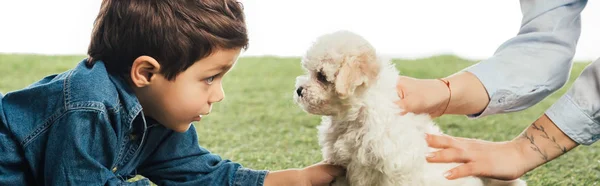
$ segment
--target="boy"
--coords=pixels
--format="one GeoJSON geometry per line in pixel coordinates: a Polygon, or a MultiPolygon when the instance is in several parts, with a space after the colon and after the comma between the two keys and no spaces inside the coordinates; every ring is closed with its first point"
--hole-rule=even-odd
{"type": "Polygon", "coordinates": [[[46,77],[24,89],[6,94],[0,102],[0,185],[114,185],[133,184],[148,185],[149,181],[145,179],[130,184],[126,180],[139,173],[159,185],[326,185],[343,172],[339,167],[323,164],[319,164],[299,170],[285,170],[270,173],[242,168],[239,164],[224,160],[199,146],[195,130],[191,123],[210,113],[212,104],[225,98],[221,83],[224,76],[233,66],[241,50],[247,46],[248,42],[241,4],[232,0],[105,0],[96,19],[88,52],[89,57],[67,72],[46,77]]]}

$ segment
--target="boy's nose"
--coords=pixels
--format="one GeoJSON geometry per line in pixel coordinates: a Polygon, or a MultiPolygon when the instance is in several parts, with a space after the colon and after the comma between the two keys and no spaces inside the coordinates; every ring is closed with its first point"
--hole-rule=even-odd
{"type": "Polygon", "coordinates": [[[301,97],[302,97],[302,90],[304,89],[301,85],[296,91],[297,95],[301,97]]]}
{"type": "Polygon", "coordinates": [[[223,90],[222,87],[218,90],[217,91],[219,92],[211,93],[211,94],[209,98],[208,102],[212,104],[213,103],[220,102],[224,99],[225,95],[223,90]]]}

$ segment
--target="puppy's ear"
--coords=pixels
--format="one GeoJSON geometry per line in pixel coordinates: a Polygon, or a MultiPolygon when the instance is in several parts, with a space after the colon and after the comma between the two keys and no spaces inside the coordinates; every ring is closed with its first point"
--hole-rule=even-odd
{"type": "Polygon", "coordinates": [[[374,81],[379,71],[379,66],[374,55],[364,54],[363,55],[346,57],[336,77],[335,84],[335,89],[338,94],[340,98],[345,99],[353,95],[355,91],[359,86],[364,85],[368,85],[369,81],[374,81]]]}

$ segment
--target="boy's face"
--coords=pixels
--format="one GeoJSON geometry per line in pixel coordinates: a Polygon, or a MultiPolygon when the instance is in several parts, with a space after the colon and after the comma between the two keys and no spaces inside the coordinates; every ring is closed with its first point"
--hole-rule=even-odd
{"type": "MultiPolygon", "coordinates": [[[[177,132],[184,132],[189,129],[191,122],[201,120],[202,116],[208,115],[211,111],[212,104],[224,100],[224,92],[222,86],[222,77],[232,68],[240,53],[241,49],[231,49],[229,50],[215,50],[211,55],[196,62],[182,73],[178,74],[174,80],[169,81],[165,77],[158,73],[151,75],[146,86],[136,88],[136,93],[142,105],[145,114],[155,119],[164,126],[177,132]]],[[[134,79],[134,86],[136,84],[134,79]]]]}

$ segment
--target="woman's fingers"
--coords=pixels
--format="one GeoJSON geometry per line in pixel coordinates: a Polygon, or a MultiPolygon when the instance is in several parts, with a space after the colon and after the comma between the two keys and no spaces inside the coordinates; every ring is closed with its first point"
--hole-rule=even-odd
{"type": "Polygon", "coordinates": [[[438,135],[430,134],[426,134],[425,138],[429,146],[433,148],[441,148],[443,149],[448,148],[455,147],[457,142],[453,137],[445,135],[438,135]]]}
{"type": "Polygon", "coordinates": [[[404,99],[404,92],[402,88],[400,87],[402,86],[397,86],[397,92],[398,96],[400,99],[404,99]]]}
{"type": "Polygon", "coordinates": [[[403,76],[398,76],[397,81],[398,82],[396,86],[398,97],[402,99],[404,98],[404,87],[402,82],[404,81],[403,78],[404,80],[403,76]]]}
{"type": "Polygon", "coordinates": [[[461,149],[451,148],[447,148],[449,149],[445,149],[434,152],[431,152],[426,155],[426,160],[431,163],[466,163],[470,161],[470,158],[467,153],[466,153],[461,149]]]}
{"type": "Polygon", "coordinates": [[[462,164],[446,172],[444,175],[447,179],[452,180],[464,177],[471,176],[478,176],[482,175],[482,172],[481,167],[477,166],[479,165],[475,163],[465,163],[467,164],[462,164]]]}

